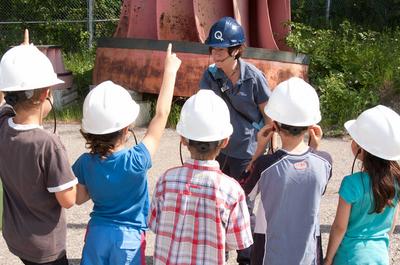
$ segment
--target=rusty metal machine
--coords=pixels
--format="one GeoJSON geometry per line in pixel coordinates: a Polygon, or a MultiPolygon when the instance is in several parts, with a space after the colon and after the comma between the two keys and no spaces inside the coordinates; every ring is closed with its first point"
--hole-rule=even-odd
{"type": "Polygon", "coordinates": [[[172,42],[174,51],[182,60],[182,65],[178,73],[174,96],[190,96],[198,90],[198,84],[203,72],[211,62],[208,49],[203,43],[207,37],[210,26],[223,16],[233,16],[244,28],[247,40],[244,56],[245,60],[251,62],[264,72],[272,88],[281,81],[293,76],[306,77],[308,65],[308,58],[304,55],[291,52],[285,44],[284,39],[290,29],[284,24],[290,21],[290,0],[220,0],[216,1],[202,0],[124,0],[122,7],[119,24],[113,37],[100,39],[97,46],[95,67],[93,77],[94,85],[109,79],[127,88],[146,93],[158,93],[161,81],[165,51],[168,43],[172,42]]]}

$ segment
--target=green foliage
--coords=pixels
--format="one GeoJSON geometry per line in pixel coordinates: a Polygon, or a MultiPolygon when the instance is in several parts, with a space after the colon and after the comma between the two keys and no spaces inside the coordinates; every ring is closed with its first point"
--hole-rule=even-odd
{"type": "Polygon", "coordinates": [[[299,22],[310,25],[317,28],[337,28],[345,20],[349,20],[352,24],[379,31],[388,28],[394,28],[400,24],[400,0],[344,0],[330,0],[329,16],[327,20],[327,0],[292,0],[291,3],[292,17],[292,21],[299,22]]]}
{"type": "Polygon", "coordinates": [[[92,77],[95,59],[95,49],[90,50],[86,49],[76,53],[68,53],[64,54],[64,62],[66,69],[67,69],[73,72],[73,80],[74,84],[77,88],[79,97],[80,99],[84,99],[88,91],[89,87],[92,83],[92,77]]]}
{"type": "MultiPolygon", "coordinates": [[[[27,27],[30,31],[31,42],[37,45],[60,45],[65,52],[77,52],[88,47],[89,34],[87,26],[88,18],[88,10],[87,1],[77,0],[62,1],[56,0],[2,0],[0,3],[0,21],[10,23],[0,25],[0,54],[4,53],[8,47],[21,43],[23,38],[23,30],[27,27]]],[[[118,22],[121,0],[95,0],[93,9],[94,29],[94,35],[95,41],[98,37],[107,36],[112,36],[118,22]]]]}
{"type": "Polygon", "coordinates": [[[380,99],[381,94],[388,90],[400,92],[400,53],[398,49],[400,38],[400,29],[383,32],[376,32],[352,25],[348,22],[343,22],[337,30],[325,29],[317,29],[298,23],[292,24],[292,31],[286,42],[298,52],[305,53],[310,56],[309,75],[310,82],[315,86],[320,95],[323,118],[323,125],[332,129],[339,127],[347,120],[355,117],[361,112],[367,108],[377,104],[380,99]]]}
{"type": "MultiPolygon", "coordinates": [[[[57,121],[64,122],[81,122],[83,114],[82,113],[82,101],[80,100],[78,101],[73,103],[61,109],[55,111],[57,121]]],[[[45,119],[46,122],[52,122],[53,120],[53,115],[54,114],[50,113],[49,114],[45,119]]]]}
{"type": "MultiPolygon", "coordinates": [[[[168,119],[167,123],[167,127],[174,128],[175,128],[179,120],[181,110],[184,103],[187,98],[181,97],[175,97],[172,102],[171,109],[168,119]]],[[[150,101],[151,106],[150,111],[151,118],[152,117],[154,117],[156,108],[157,99],[158,95],[146,94],[146,98],[144,99],[150,101]]]]}

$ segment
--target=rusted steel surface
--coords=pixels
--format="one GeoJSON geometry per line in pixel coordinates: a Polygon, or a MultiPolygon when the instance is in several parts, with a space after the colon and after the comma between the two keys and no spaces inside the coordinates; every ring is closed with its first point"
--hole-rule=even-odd
{"type": "Polygon", "coordinates": [[[258,1],[257,2],[257,16],[258,20],[257,23],[258,45],[257,47],[275,50],[279,50],[274,38],[273,32],[272,31],[272,27],[270,18],[270,14],[268,6],[268,0],[260,0],[258,1]]]}
{"type": "Polygon", "coordinates": [[[234,17],[242,27],[245,33],[246,39],[246,46],[250,46],[250,42],[249,40],[251,39],[250,32],[250,27],[249,22],[250,24],[249,17],[250,13],[249,12],[249,0],[233,0],[233,5],[234,17]]]}
{"type": "Polygon", "coordinates": [[[156,8],[158,39],[161,40],[181,40],[192,41],[194,42],[199,41],[198,35],[195,29],[196,27],[193,5],[192,1],[184,0],[165,0],[161,1],[157,1],[157,8],[156,8]]]}
{"type": "Polygon", "coordinates": [[[131,37],[140,38],[157,39],[157,25],[156,6],[157,0],[124,0],[122,6],[119,23],[116,31],[113,37],[131,37]]]}
{"type": "MultiPolygon", "coordinates": [[[[124,42],[108,42],[100,43],[96,51],[96,59],[93,77],[93,81],[95,85],[107,80],[111,80],[120,85],[128,89],[132,89],[139,92],[152,93],[157,94],[161,85],[164,64],[165,50],[167,45],[167,41],[135,40],[132,40],[124,42]],[[154,43],[154,49],[144,49],[146,43],[150,46],[154,43]],[[129,45],[136,47],[128,48],[129,45]],[[131,45],[138,42],[139,44],[131,45]]],[[[173,42],[174,50],[182,61],[182,64],[178,73],[174,94],[176,96],[190,96],[198,90],[198,85],[203,73],[211,62],[211,60],[205,49],[199,48],[203,46],[193,42],[192,52],[188,52],[191,43],[177,42],[173,42]]],[[[247,58],[249,54],[261,58],[270,58],[270,60],[264,59],[245,58],[245,60],[254,64],[265,73],[265,74],[272,89],[280,82],[292,76],[306,77],[307,70],[308,66],[303,58],[288,52],[268,52],[262,49],[250,49],[249,47],[250,52],[245,53],[247,58]],[[298,63],[302,61],[306,63],[298,63]]]]}
{"type": "Polygon", "coordinates": [[[290,29],[282,24],[290,20],[291,13],[290,8],[290,0],[220,0],[216,1],[202,0],[124,0],[118,26],[114,36],[128,38],[139,38],[159,40],[177,40],[196,41],[204,43],[208,35],[209,30],[216,21],[225,16],[235,17],[243,27],[245,32],[247,46],[272,49],[275,50],[289,50],[283,40],[290,29]]]}
{"type": "Polygon", "coordinates": [[[67,89],[72,87],[73,80],[73,76],[71,71],[66,70],[64,64],[61,52],[61,46],[53,45],[38,45],[37,48],[47,56],[52,64],[53,67],[55,72],[56,73],[58,78],[64,81],[64,82],[65,83],[54,86],[54,89],[67,89]]]}
{"type": "Polygon", "coordinates": [[[268,2],[269,5],[270,19],[275,41],[279,49],[279,50],[292,51],[286,44],[284,39],[288,34],[290,29],[288,25],[285,24],[290,21],[291,15],[290,0],[272,0],[268,2]]]}
{"type": "Polygon", "coordinates": [[[232,0],[220,0],[216,1],[198,0],[193,0],[193,5],[196,22],[196,27],[199,38],[202,43],[207,39],[209,30],[214,23],[221,18],[225,16],[229,16],[233,17],[233,4],[232,0]]]}

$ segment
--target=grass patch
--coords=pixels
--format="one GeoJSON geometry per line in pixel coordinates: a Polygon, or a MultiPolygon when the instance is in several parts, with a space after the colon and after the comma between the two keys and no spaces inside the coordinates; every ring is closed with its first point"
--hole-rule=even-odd
{"type": "MultiPolygon", "coordinates": [[[[77,101],[59,110],[55,110],[57,121],[64,122],[81,122],[83,114],[82,113],[82,105],[83,105],[82,101],[77,101]]],[[[46,122],[50,122],[53,121],[53,115],[51,111],[45,119],[46,122]]]]}

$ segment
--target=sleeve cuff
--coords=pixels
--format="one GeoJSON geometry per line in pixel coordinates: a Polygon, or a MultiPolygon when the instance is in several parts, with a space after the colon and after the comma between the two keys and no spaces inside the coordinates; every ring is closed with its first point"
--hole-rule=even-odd
{"type": "Polygon", "coordinates": [[[75,179],[71,181],[56,187],[48,187],[47,190],[51,193],[60,192],[69,188],[77,184],[78,183],[78,179],[76,177],[75,179]]]}

